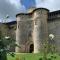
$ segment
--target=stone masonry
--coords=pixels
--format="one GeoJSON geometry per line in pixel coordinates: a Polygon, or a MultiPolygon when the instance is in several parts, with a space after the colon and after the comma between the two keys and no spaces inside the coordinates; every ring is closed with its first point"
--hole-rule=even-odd
{"type": "Polygon", "coordinates": [[[48,35],[51,34],[53,34],[55,36],[53,40],[54,40],[53,44],[54,42],[56,49],[56,51],[60,53],[60,10],[55,11],[51,12],[49,12],[49,10],[45,8],[35,8],[37,9],[33,8],[31,10],[29,9],[28,13],[20,13],[16,15],[16,21],[9,22],[5,23],[0,23],[0,31],[2,32],[3,36],[10,36],[10,38],[13,38],[11,39],[16,40],[16,44],[20,47],[16,47],[15,49],[15,46],[11,46],[10,50],[13,52],[16,51],[16,52],[25,53],[33,53],[31,52],[36,53],[40,53],[38,52],[43,51],[44,47],[44,43],[47,41],[49,41],[49,44],[51,42],[48,35]]]}
{"type": "Polygon", "coordinates": [[[30,13],[26,13],[24,14],[24,13],[21,13],[15,16],[17,17],[16,44],[18,44],[20,47],[16,47],[16,52],[26,52],[25,48],[27,48],[28,45],[26,45],[26,43],[28,40],[29,36],[28,36],[29,34],[28,33],[30,32],[31,35],[31,38],[34,46],[34,53],[39,53],[42,47],[42,45],[44,40],[48,40],[48,27],[47,28],[48,12],[50,11],[48,9],[45,9],[45,8],[38,8],[38,9],[33,10],[33,12],[30,13]],[[32,22],[30,24],[28,22],[32,22]],[[30,28],[30,31],[29,31],[30,28]],[[43,18],[44,17],[44,18],[43,18]],[[32,25],[32,26],[31,25],[32,25]],[[26,45],[26,46],[25,45],[26,45]]]}

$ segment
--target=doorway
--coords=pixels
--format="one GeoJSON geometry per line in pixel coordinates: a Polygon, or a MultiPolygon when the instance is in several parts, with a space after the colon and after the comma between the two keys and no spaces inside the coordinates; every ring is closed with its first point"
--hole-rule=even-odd
{"type": "Polygon", "coordinates": [[[30,48],[29,50],[31,51],[28,52],[33,53],[34,49],[34,45],[32,44],[31,43],[30,48]]]}

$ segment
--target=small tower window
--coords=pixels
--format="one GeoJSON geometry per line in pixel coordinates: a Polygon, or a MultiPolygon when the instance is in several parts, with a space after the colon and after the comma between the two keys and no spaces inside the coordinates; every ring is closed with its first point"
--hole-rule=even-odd
{"type": "Polygon", "coordinates": [[[19,29],[19,24],[18,27],[19,29]]]}
{"type": "Polygon", "coordinates": [[[37,20],[35,20],[35,25],[37,25],[37,20]]]}

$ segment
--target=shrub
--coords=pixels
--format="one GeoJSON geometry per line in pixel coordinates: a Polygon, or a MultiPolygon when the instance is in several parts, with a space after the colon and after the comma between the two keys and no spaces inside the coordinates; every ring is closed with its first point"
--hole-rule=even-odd
{"type": "Polygon", "coordinates": [[[39,60],[43,60],[41,56],[39,59],[39,60]]]}
{"type": "Polygon", "coordinates": [[[53,60],[50,58],[46,59],[49,60],[53,60]]]}
{"type": "Polygon", "coordinates": [[[56,59],[56,56],[54,56],[54,59],[56,59]]]}
{"type": "Polygon", "coordinates": [[[55,56],[51,55],[51,59],[52,58],[55,56]]]}
{"type": "Polygon", "coordinates": [[[15,57],[15,54],[13,53],[9,54],[13,57],[15,57]]]}

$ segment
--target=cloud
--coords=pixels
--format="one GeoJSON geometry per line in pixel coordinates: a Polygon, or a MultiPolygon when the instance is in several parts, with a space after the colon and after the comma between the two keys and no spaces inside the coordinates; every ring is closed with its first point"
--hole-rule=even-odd
{"type": "Polygon", "coordinates": [[[17,8],[21,7],[22,5],[21,6],[20,0],[8,0],[6,1],[10,3],[17,8]]]}
{"type": "Polygon", "coordinates": [[[60,4],[60,0],[42,0],[44,1],[40,0],[36,0],[36,7],[43,7],[48,9],[52,11],[59,10],[60,10],[60,6],[59,8],[60,4]]]}
{"type": "Polygon", "coordinates": [[[22,3],[19,2],[19,0],[0,0],[0,19],[4,19],[4,17],[8,14],[10,17],[10,19],[15,19],[16,14],[20,12],[26,12],[26,10],[24,6],[20,4],[22,3]]]}
{"type": "Polygon", "coordinates": [[[60,0],[0,0],[0,20],[3,20],[6,15],[8,14],[10,16],[9,20],[12,19],[10,20],[15,20],[16,18],[15,19],[16,14],[22,12],[26,12],[26,8],[27,9],[30,7],[43,7],[49,9],[51,11],[60,10],[60,0]]]}

